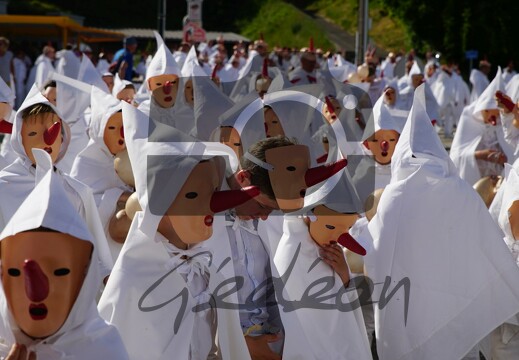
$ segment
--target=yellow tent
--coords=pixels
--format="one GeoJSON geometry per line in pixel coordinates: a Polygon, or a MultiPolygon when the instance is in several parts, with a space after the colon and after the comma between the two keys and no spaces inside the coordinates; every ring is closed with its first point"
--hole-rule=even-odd
{"type": "Polygon", "coordinates": [[[49,41],[51,38],[60,39],[64,47],[68,42],[70,37],[75,37],[77,43],[83,42],[87,43],[121,41],[125,35],[119,32],[94,28],[83,26],[66,16],[44,16],[22,15],[0,15],[0,34],[9,38],[14,38],[22,36],[29,36],[33,38],[43,38],[49,41]]]}

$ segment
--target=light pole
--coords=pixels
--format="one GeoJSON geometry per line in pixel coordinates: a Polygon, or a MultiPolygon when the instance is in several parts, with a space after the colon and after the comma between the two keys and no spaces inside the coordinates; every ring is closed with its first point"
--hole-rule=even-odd
{"type": "Polygon", "coordinates": [[[356,59],[358,66],[364,62],[364,54],[367,47],[368,31],[369,17],[368,19],[369,0],[359,0],[358,21],[358,26],[356,50],[356,59]]]}
{"type": "Polygon", "coordinates": [[[166,1],[168,0],[158,0],[158,31],[162,38],[165,40],[166,22],[166,1]]]}

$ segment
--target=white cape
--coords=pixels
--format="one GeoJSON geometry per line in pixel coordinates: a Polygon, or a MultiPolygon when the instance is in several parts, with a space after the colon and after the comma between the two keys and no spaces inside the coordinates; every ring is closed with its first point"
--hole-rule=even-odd
{"type": "Polygon", "coordinates": [[[409,282],[409,298],[404,293],[405,288],[399,288],[388,302],[375,308],[377,348],[380,359],[460,359],[489,333],[519,310],[519,290],[517,283],[519,271],[502,240],[502,233],[490,216],[479,196],[466,182],[459,178],[425,112],[423,88],[419,87],[411,113],[393,156],[392,181],[386,188],[380,200],[377,213],[368,226],[374,241],[374,251],[366,259],[367,270],[374,283],[383,283],[390,278],[385,298],[394,290],[397,283],[407,278],[409,282]]]}
{"type": "Polygon", "coordinates": [[[285,332],[285,342],[283,352],[283,359],[328,359],[332,360],[349,359],[372,359],[361,311],[358,306],[354,311],[347,306],[340,310],[335,294],[343,294],[341,298],[343,304],[354,304],[357,296],[354,288],[345,289],[342,281],[329,265],[319,260],[318,247],[309,234],[308,227],[301,218],[294,216],[285,216],[283,228],[284,232],[274,257],[274,263],[278,273],[283,277],[289,271],[291,276],[277,284],[276,294],[280,309],[280,313],[285,332]],[[320,300],[309,299],[313,296],[317,297],[318,291],[320,300]],[[294,261],[293,270],[289,269],[294,261]]]}

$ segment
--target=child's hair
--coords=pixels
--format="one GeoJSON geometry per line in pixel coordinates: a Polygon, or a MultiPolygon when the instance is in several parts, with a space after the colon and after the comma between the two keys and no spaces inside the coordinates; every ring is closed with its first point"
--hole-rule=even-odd
{"type": "Polygon", "coordinates": [[[37,103],[27,108],[22,111],[22,119],[25,120],[30,116],[33,116],[48,113],[56,114],[56,113],[52,107],[46,104],[41,103],[37,103]]]}
{"type": "MultiPolygon", "coordinates": [[[[269,174],[267,170],[261,167],[244,157],[242,157],[240,163],[242,170],[248,171],[250,174],[250,179],[251,185],[258,186],[261,192],[270,198],[275,200],[275,195],[271,184],[269,174]]],[[[251,146],[248,150],[249,153],[258,159],[264,162],[266,161],[265,152],[270,149],[286,146],[297,145],[296,141],[283,136],[277,136],[261,140],[251,146]]]]}
{"type": "Polygon", "coordinates": [[[132,84],[128,84],[121,90],[130,89],[136,90],[134,85],[132,84]]]}
{"type": "Polygon", "coordinates": [[[49,81],[45,83],[44,88],[45,91],[48,87],[52,87],[56,88],[57,86],[56,81],[52,80],[49,80],[49,81]]]}

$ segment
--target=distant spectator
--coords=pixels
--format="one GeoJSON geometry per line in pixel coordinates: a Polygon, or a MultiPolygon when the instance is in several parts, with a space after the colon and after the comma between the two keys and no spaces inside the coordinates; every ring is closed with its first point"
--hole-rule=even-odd
{"type": "Polygon", "coordinates": [[[12,61],[13,67],[13,72],[15,84],[16,94],[15,107],[17,110],[25,98],[25,84],[28,72],[27,66],[24,60],[26,55],[23,50],[19,49],[16,54],[12,61]]]}
{"type": "Polygon", "coordinates": [[[5,83],[9,85],[11,81],[12,65],[13,53],[8,50],[10,43],[8,39],[4,37],[0,37],[0,76],[4,81],[5,83]]]}
{"type": "Polygon", "coordinates": [[[96,69],[98,70],[100,74],[103,74],[109,71],[110,65],[112,62],[114,55],[113,53],[109,52],[101,52],[99,55],[99,59],[97,63],[96,69]]]}
{"type": "Polygon", "coordinates": [[[112,64],[112,70],[118,73],[120,78],[124,80],[131,81],[133,77],[133,55],[137,49],[137,39],[134,37],[127,37],[124,41],[125,48],[118,50],[114,56],[114,61],[112,64]]]}

